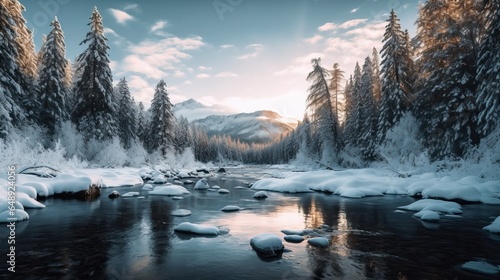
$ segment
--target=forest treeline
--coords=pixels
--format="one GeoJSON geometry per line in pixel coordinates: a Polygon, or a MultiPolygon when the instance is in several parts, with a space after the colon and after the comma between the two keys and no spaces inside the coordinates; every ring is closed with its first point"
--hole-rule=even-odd
{"type": "Polygon", "coordinates": [[[495,139],[499,139],[500,49],[500,0],[462,1],[429,0],[419,6],[416,37],[411,38],[407,30],[403,30],[396,12],[392,11],[388,19],[380,52],[374,48],[361,64],[356,63],[354,73],[347,76],[336,62],[331,69],[324,68],[319,58],[313,59],[311,72],[305,77],[310,82],[304,118],[294,131],[268,144],[250,144],[225,136],[208,137],[204,131],[188,123],[187,119],[174,117],[165,80],[157,83],[150,109],[145,110],[143,103],[135,103],[124,76],[114,87],[108,56],[109,48],[101,17],[96,7],[92,12],[88,25],[90,29],[81,42],[87,48],[71,63],[66,57],[66,49],[63,30],[57,17],[51,22],[52,30],[45,38],[39,52],[35,50],[32,33],[28,28],[22,14],[24,8],[18,0],[0,0],[0,140],[5,150],[15,139],[11,136],[27,134],[26,127],[36,127],[45,136],[38,140],[44,149],[64,148],[66,159],[75,158],[91,162],[103,147],[111,147],[136,156],[140,154],[146,162],[151,155],[163,157],[170,153],[181,154],[187,150],[192,150],[196,159],[203,162],[216,161],[220,162],[235,161],[250,163],[285,163],[298,158],[305,158],[330,165],[350,167],[366,166],[373,162],[395,160],[412,162],[423,156],[433,161],[474,157],[479,145],[486,143],[490,149],[498,149],[495,139]]]}

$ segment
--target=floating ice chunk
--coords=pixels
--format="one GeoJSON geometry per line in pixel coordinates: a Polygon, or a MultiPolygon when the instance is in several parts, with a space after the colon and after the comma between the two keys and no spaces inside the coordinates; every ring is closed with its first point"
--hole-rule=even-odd
{"type": "Polygon", "coordinates": [[[171,212],[171,214],[172,216],[183,217],[191,215],[191,211],[190,211],[186,209],[178,209],[171,212]]]}
{"type": "Polygon", "coordinates": [[[179,196],[185,194],[189,194],[190,192],[185,188],[181,186],[175,185],[169,185],[167,186],[163,186],[157,187],[152,191],[149,192],[150,195],[160,195],[175,196],[179,196]]]}
{"type": "Polygon", "coordinates": [[[323,247],[328,247],[329,245],[329,240],[325,237],[314,237],[309,239],[308,238],[308,243],[314,246],[323,247]]]}
{"type": "Polygon", "coordinates": [[[492,275],[495,275],[500,273],[500,267],[491,264],[486,262],[480,261],[470,261],[463,264],[461,266],[462,269],[465,270],[477,273],[492,275]]]}
{"type": "Polygon", "coordinates": [[[18,192],[17,195],[17,201],[21,203],[24,207],[25,208],[45,208],[45,205],[35,200],[28,195],[24,193],[18,192]]]}
{"type": "Polygon", "coordinates": [[[205,190],[209,189],[209,185],[206,179],[207,178],[203,178],[199,180],[195,185],[194,189],[197,190],[205,190]]]}
{"type": "Polygon", "coordinates": [[[280,231],[286,235],[303,235],[304,233],[304,231],[302,230],[282,230],[280,231]]]}
{"type": "Polygon", "coordinates": [[[287,235],[284,237],[285,241],[292,243],[299,243],[303,241],[304,241],[304,237],[303,237],[299,235],[287,235]]]}
{"type": "Polygon", "coordinates": [[[233,212],[241,210],[242,209],[238,206],[233,205],[229,205],[224,207],[221,209],[221,211],[226,212],[233,212]]]}
{"type": "Polygon", "coordinates": [[[229,190],[225,189],[219,189],[218,192],[220,194],[228,194],[231,192],[229,190]]]}
{"type": "Polygon", "coordinates": [[[280,238],[273,234],[265,234],[261,234],[254,237],[249,241],[253,249],[265,257],[275,257],[280,255],[283,251],[284,247],[280,238]]]}
{"type": "Polygon", "coordinates": [[[493,233],[497,233],[500,234],[500,216],[499,216],[489,225],[485,227],[483,227],[483,229],[493,233]]]}
{"type": "Polygon", "coordinates": [[[154,189],[154,187],[150,184],[145,184],[142,188],[142,190],[150,191],[154,189]]]}
{"type": "Polygon", "coordinates": [[[211,226],[208,226],[200,225],[188,222],[184,222],[174,227],[174,231],[185,232],[194,233],[192,234],[209,235],[219,235],[220,233],[219,228],[211,226]]]}
{"type": "Polygon", "coordinates": [[[15,209],[14,211],[14,215],[11,215],[11,211],[4,211],[0,213],[0,223],[6,223],[14,221],[16,221],[16,220],[10,220],[13,219],[17,219],[18,222],[19,221],[28,220],[29,218],[29,216],[27,212],[21,209],[15,209]]]}
{"type": "Polygon", "coordinates": [[[132,197],[141,195],[138,193],[140,192],[128,192],[124,194],[123,193],[122,197],[132,197]]]}
{"type": "Polygon", "coordinates": [[[258,199],[263,199],[268,197],[268,195],[266,191],[260,191],[256,192],[253,196],[253,198],[258,199]]]}
{"type": "Polygon", "coordinates": [[[179,196],[173,196],[172,199],[175,200],[180,200],[185,199],[183,197],[179,196]]]}
{"type": "Polygon", "coordinates": [[[422,210],[417,213],[413,215],[419,218],[423,221],[430,222],[436,222],[440,220],[440,218],[439,213],[429,210],[422,210]]]}
{"type": "Polygon", "coordinates": [[[416,211],[427,210],[439,212],[446,214],[461,214],[462,212],[460,204],[453,202],[439,200],[431,199],[422,199],[408,205],[399,207],[397,208],[412,211],[416,211]]]}

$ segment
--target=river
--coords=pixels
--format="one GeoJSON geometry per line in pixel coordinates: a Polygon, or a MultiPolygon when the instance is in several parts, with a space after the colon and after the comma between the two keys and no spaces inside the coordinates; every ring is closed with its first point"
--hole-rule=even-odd
{"type": "MultiPolygon", "coordinates": [[[[497,279],[489,276],[462,271],[459,266],[468,261],[484,260],[496,265],[500,265],[500,236],[481,230],[485,223],[498,214],[498,207],[478,204],[463,205],[464,214],[459,217],[443,217],[439,223],[425,223],[413,217],[411,212],[395,212],[396,208],[414,202],[414,198],[403,196],[391,196],[351,199],[323,193],[290,194],[270,193],[266,200],[256,200],[251,197],[255,191],[248,188],[238,188],[268,175],[268,170],[252,169],[231,169],[231,175],[208,177],[208,183],[230,190],[229,194],[193,190],[193,184],[185,187],[192,192],[179,201],[163,196],[151,196],[139,186],[104,189],[100,198],[92,202],[49,198],[44,202],[46,209],[29,209],[30,221],[17,223],[16,242],[16,274],[9,273],[3,263],[0,279],[264,279],[497,279]],[[249,243],[253,236],[263,233],[273,233],[281,237],[285,235],[279,231],[286,230],[315,229],[318,234],[329,236],[331,245],[327,248],[312,247],[305,241],[298,244],[283,242],[286,249],[281,259],[262,260],[252,249],[249,243]],[[173,231],[174,226],[185,221],[229,228],[229,233],[213,237],[180,234],[173,231]],[[121,192],[138,191],[145,197],[109,199],[108,194],[114,190],[121,192]],[[170,214],[174,209],[189,209],[193,215],[186,217],[175,217],[170,214]],[[219,210],[226,205],[237,205],[244,208],[238,212],[226,213],[219,210]]],[[[2,226],[1,236],[6,236],[8,230],[2,226]]]]}

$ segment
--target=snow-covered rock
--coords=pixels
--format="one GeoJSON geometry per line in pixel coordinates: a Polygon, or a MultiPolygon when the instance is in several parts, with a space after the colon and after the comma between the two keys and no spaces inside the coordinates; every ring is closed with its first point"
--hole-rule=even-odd
{"type": "Polygon", "coordinates": [[[422,199],[408,205],[399,207],[397,208],[401,209],[418,212],[418,211],[427,210],[438,212],[445,214],[462,214],[461,205],[455,202],[446,201],[431,199],[422,199]]]}
{"type": "Polygon", "coordinates": [[[228,205],[224,207],[221,210],[221,211],[226,212],[233,212],[241,210],[242,209],[238,206],[234,205],[228,205]]]}
{"type": "Polygon", "coordinates": [[[219,235],[220,233],[219,229],[218,227],[201,225],[188,222],[184,222],[174,227],[174,231],[185,232],[196,234],[205,235],[219,235]]]}
{"type": "Polygon", "coordinates": [[[116,191],[111,192],[108,196],[108,198],[113,199],[120,197],[120,193],[119,192],[115,190],[116,191]]]}
{"type": "Polygon", "coordinates": [[[430,222],[438,222],[440,219],[439,213],[436,212],[431,210],[422,210],[417,213],[413,215],[419,218],[423,221],[430,222]]]}
{"type": "Polygon", "coordinates": [[[17,196],[17,201],[23,205],[25,209],[26,208],[45,208],[45,205],[37,201],[32,198],[27,194],[21,192],[17,192],[16,198],[17,196]]]}
{"type": "Polygon", "coordinates": [[[163,184],[167,183],[167,177],[166,179],[164,175],[163,175],[161,174],[159,175],[153,179],[153,183],[156,184],[163,184]]]}
{"type": "Polygon", "coordinates": [[[231,192],[229,190],[225,189],[219,189],[218,192],[220,194],[228,194],[231,192]]]}
{"type": "Polygon", "coordinates": [[[181,186],[175,185],[168,185],[166,186],[160,186],[149,192],[150,195],[158,195],[175,196],[179,196],[185,194],[189,194],[190,192],[185,188],[181,186]]]}
{"type": "Polygon", "coordinates": [[[205,190],[209,189],[209,185],[206,179],[207,178],[203,178],[199,180],[198,180],[195,185],[194,189],[197,190],[205,190]]]}
{"type": "Polygon", "coordinates": [[[180,200],[185,199],[183,197],[179,196],[173,196],[172,199],[175,200],[180,200]]]}
{"type": "Polygon", "coordinates": [[[283,251],[284,247],[281,240],[278,236],[272,234],[264,233],[266,234],[261,234],[254,237],[249,241],[253,249],[259,253],[264,257],[275,257],[280,255],[283,251]]]}
{"type": "Polygon", "coordinates": [[[253,198],[258,199],[264,199],[268,197],[268,195],[266,191],[260,191],[256,192],[253,196],[253,198]]]}
{"type": "Polygon", "coordinates": [[[220,186],[214,185],[216,186],[212,186],[211,188],[217,190],[221,189],[220,186]]]}
{"type": "Polygon", "coordinates": [[[323,247],[328,247],[329,245],[329,240],[325,237],[313,237],[308,239],[308,243],[314,246],[323,247]]]}
{"type": "Polygon", "coordinates": [[[155,188],[150,184],[145,184],[142,188],[142,190],[149,191],[153,190],[155,188]]]}
{"type": "Polygon", "coordinates": [[[500,216],[499,216],[489,225],[485,227],[483,227],[483,229],[488,231],[494,233],[500,234],[500,216]]]}
{"type": "Polygon", "coordinates": [[[191,211],[186,209],[178,209],[171,212],[171,214],[172,216],[183,217],[191,215],[191,211]]]}

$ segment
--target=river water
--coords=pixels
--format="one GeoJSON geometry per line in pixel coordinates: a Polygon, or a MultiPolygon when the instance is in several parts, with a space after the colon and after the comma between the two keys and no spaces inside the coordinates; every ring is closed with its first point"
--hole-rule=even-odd
{"type": "MultiPolygon", "coordinates": [[[[267,200],[256,200],[251,197],[255,191],[247,188],[235,188],[268,176],[266,171],[255,169],[233,169],[230,176],[217,175],[208,179],[209,183],[230,190],[229,194],[192,190],[193,184],[185,187],[192,192],[179,201],[163,196],[148,196],[140,186],[104,189],[100,199],[90,202],[72,200],[50,199],[45,201],[46,209],[29,209],[30,221],[17,223],[16,242],[16,274],[7,272],[7,264],[2,264],[1,279],[260,279],[498,279],[493,276],[470,273],[460,269],[460,265],[468,261],[486,261],[500,266],[500,237],[481,229],[500,213],[499,207],[478,204],[464,205],[462,217],[444,217],[436,224],[423,223],[408,213],[395,212],[397,207],[409,204],[416,199],[403,196],[391,196],[351,199],[321,193],[293,194],[269,193],[267,200]],[[284,242],[285,251],[281,259],[263,260],[250,248],[250,239],[257,234],[268,233],[284,236],[280,230],[314,229],[316,233],[330,238],[330,246],[326,248],[315,248],[304,242],[295,244],[284,242]],[[229,228],[229,233],[213,237],[173,233],[173,226],[185,221],[229,228]],[[130,191],[140,191],[144,198],[122,198],[111,200],[107,195],[114,190],[124,193],[130,191]],[[193,215],[186,217],[175,217],[170,214],[174,209],[189,209],[193,215]],[[228,214],[219,210],[226,205],[237,205],[245,209],[228,214]]],[[[8,230],[2,225],[1,236],[6,236],[8,230]]]]}

